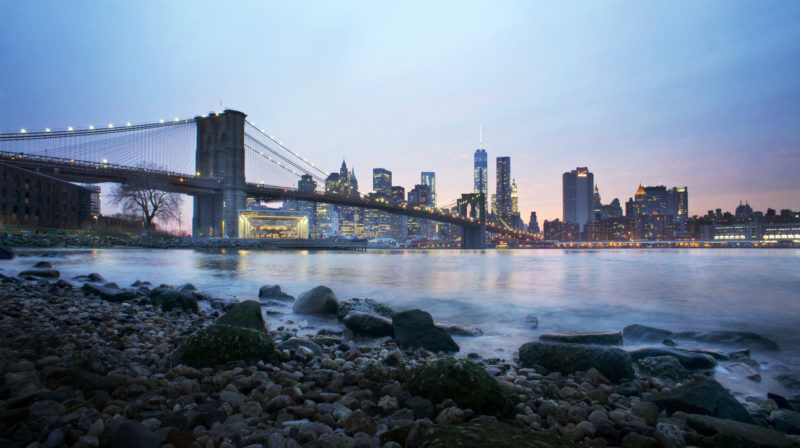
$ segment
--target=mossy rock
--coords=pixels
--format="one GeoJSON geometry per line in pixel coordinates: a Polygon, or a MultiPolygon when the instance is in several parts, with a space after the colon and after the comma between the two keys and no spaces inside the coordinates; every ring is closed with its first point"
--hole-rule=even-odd
{"type": "Polygon", "coordinates": [[[264,332],[248,328],[223,325],[211,325],[189,337],[179,348],[175,355],[176,361],[193,367],[200,367],[213,366],[233,361],[257,362],[272,357],[274,352],[274,344],[270,336],[264,332]]]}
{"type": "Polygon", "coordinates": [[[552,436],[536,433],[528,430],[524,430],[495,420],[491,418],[482,417],[460,425],[438,425],[424,441],[420,447],[425,448],[448,448],[452,447],[471,448],[497,447],[510,448],[554,448],[559,447],[570,448],[578,446],[568,441],[552,436]]]}
{"type": "Polygon", "coordinates": [[[150,292],[149,297],[153,305],[161,307],[164,311],[168,311],[179,308],[185,311],[189,311],[198,312],[198,306],[197,301],[190,293],[179,291],[171,288],[159,287],[154,289],[150,292]]]}
{"type": "Polygon", "coordinates": [[[260,302],[255,301],[246,301],[237,303],[221,317],[217,320],[217,324],[254,329],[266,333],[265,322],[262,314],[260,302]]]}
{"type": "Polygon", "coordinates": [[[500,389],[495,379],[485,372],[483,368],[469,361],[446,358],[428,363],[411,372],[406,383],[407,388],[414,394],[419,395],[432,401],[438,403],[448,398],[452,399],[462,408],[470,408],[478,414],[484,414],[496,416],[500,418],[510,418],[513,414],[513,407],[511,401],[500,389]]]}

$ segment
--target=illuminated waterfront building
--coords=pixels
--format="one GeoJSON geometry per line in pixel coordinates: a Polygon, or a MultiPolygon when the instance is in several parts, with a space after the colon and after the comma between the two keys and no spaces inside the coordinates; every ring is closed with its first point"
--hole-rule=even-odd
{"type": "Polygon", "coordinates": [[[592,219],[594,204],[593,190],[594,182],[593,173],[589,172],[588,167],[579,167],[569,172],[564,173],[562,177],[563,193],[563,221],[578,224],[579,232],[583,232],[588,221],[592,219]]]}

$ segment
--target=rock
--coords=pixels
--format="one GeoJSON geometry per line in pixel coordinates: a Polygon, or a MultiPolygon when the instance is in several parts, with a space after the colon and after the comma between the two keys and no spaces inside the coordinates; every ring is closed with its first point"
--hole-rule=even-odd
{"type": "Polygon", "coordinates": [[[434,416],[434,411],[435,411],[433,403],[429,400],[418,396],[413,396],[406,401],[404,405],[407,408],[412,410],[416,419],[420,419],[431,418],[434,416]]]}
{"type": "Polygon", "coordinates": [[[299,314],[317,314],[321,315],[336,314],[338,310],[338,299],[330,288],[323,286],[318,286],[310,290],[300,294],[294,304],[293,308],[293,312],[299,314]]]}
{"type": "Polygon", "coordinates": [[[376,301],[370,298],[360,299],[362,298],[353,298],[339,303],[339,309],[337,314],[339,319],[342,320],[351,312],[356,311],[376,315],[391,319],[395,313],[391,308],[376,301]]]}
{"type": "Polygon", "coordinates": [[[758,426],[729,419],[717,418],[705,415],[690,415],[686,419],[689,426],[713,440],[711,446],[724,447],[758,447],[787,448],[798,446],[785,434],[758,426]]]}
{"type": "Polygon", "coordinates": [[[537,329],[539,325],[539,321],[538,317],[534,314],[528,314],[525,318],[525,323],[527,327],[533,329],[537,329]]]}
{"type": "Polygon", "coordinates": [[[683,448],[685,445],[685,441],[682,430],[677,426],[670,423],[661,422],[656,425],[654,433],[654,437],[659,443],[662,448],[683,448]]]}
{"type": "Polygon", "coordinates": [[[724,365],[725,369],[737,376],[745,378],[752,381],[760,382],[762,378],[759,372],[747,365],[742,363],[733,363],[731,364],[724,365]]]}
{"type": "Polygon", "coordinates": [[[642,325],[636,324],[623,327],[623,337],[625,341],[658,342],[670,337],[673,333],[667,330],[642,325]]]}
{"type": "Polygon", "coordinates": [[[779,409],[771,412],[769,419],[773,424],[775,430],[789,434],[800,434],[800,413],[786,409],[779,409]]]}
{"type": "Polygon", "coordinates": [[[787,389],[792,390],[800,390],[800,374],[796,373],[785,373],[774,376],[775,378],[781,385],[787,389]]]}
{"type": "Polygon", "coordinates": [[[659,442],[654,438],[639,434],[634,432],[630,432],[622,438],[621,444],[622,448],[659,448],[659,442]]]}
{"type": "Polygon", "coordinates": [[[169,311],[178,308],[188,311],[197,312],[198,308],[197,300],[189,293],[166,287],[158,287],[149,292],[149,297],[153,305],[159,306],[165,311],[169,311]]]}
{"type": "Polygon", "coordinates": [[[183,292],[189,292],[196,291],[198,290],[196,286],[191,283],[186,283],[181,285],[176,289],[183,292]]]}
{"type": "MultiPolygon", "coordinates": [[[[489,417],[480,417],[459,425],[443,425],[435,427],[430,434],[421,444],[421,448],[449,448],[453,447],[470,448],[502,447],[507,448],[554,448],[558,447],[567,448],[579,446],[567,440],[555,436],[542,434],[503,423],[489,417]]],[[[406,446],[415,446],[407,444],[406,446]]]]}
{"type": "Polygon", "coordinates": [[[50,262],[46,261],[39,261],[33,265],[33,268],[52,268],[52,264],[50,262]]]}
{"type": "Polygon", "coordinates": [[[15,255],[12,249],[0,246],[0,259],[4,259],[6,260],[13,259],[15,255]]]}
{"type": "Polygon", "coordinates": [[[686,368],[691,370],[702,369],[713,369],[717,363],[715,359],[709,355],[683,351],[661,347],[646,347],[630,351],[629,354],[633,360],[637,360],[649,357],[671,356],[677,359],[686,368]]]}
{"type": "Polygon", "coordinates": [[[84,283],[81,289],[86,296],[91,295],[95,295],[105,300],[112,302],[121,302],[135,299],[137,296],[133,291],[120,289],[121,288],[112,288],[104,286],[96,285],[89,283],[84,283]]]}
{"type": "Polygon", "coordinates": [[[501,391],[495,379],[488,375],[483,368],[469,361],[447,358],[431,362],[413,370],[406,384],[408,391],[437,403],[449,398],[453,400],[460,408],[470,408],[478,414],[496,415],[500,418],[510,418],[513,414],[513,408],[510,400],[501,391]]]}
{"type": "Polygon", "coordinates": [[[91,273],[87,275],[80,275],[72,278],[75,280],[86,282],[104,282],[105,280],[100,274],[96,273],[91,273]]]}
{"type": "Polygon", "coordinates": [[[25,270],[19,273],[18,277],[22,278],[29,277],[36,277],[50,279],[57,279],[60,277],[60,273],[58,270],[50,269],[31,269],[29,270],[25,270]]]}
{"type": "Polygon", "coordinates": [[[356,311],[350,311],[343,320],[346,327],[355,333],[374,337],[393,336],[394,332],[391,320],[382,316],[356,311]]]}
{"type": "Polygon", "coordinates": [[[659,409],[664,409],[670,412],[680,411],[691,413],[709,415],[720,418],[729,419],[751,424],[753,423],[753,419],[744,407],[726,390],[716,381],[712,379],[701,379],[667,392],[654,393],[648,400],[655,402],[659,409]]]}
{"type": "Polygon", "coordinates": [[[680,362],[678,359],[673,356],[665,355],[667,356],[660,356],[648,357],[638,360],[638,363],[642,369],[649,373],[658,377],[679,380],[685,379],[689,373],[680,362]]]}
{"type": "Polygon", "coordinates": [[[96,348],[77,350],[73,352],[65,359],[64,364],[76,368],[92,372],[101,375],[106,375],[111,371],[120,368],[127,367],[131,362],[122,352],[110,347],[100,346],[96,348]]]}
{"type": "Polygon", "coordinates": [[[218,319],[216,323],[220,325],[237,326],[235,327],[249,328],[266,333],[265,321],[263,317],[260,303],[256,301],[243,301],[236,304],[226,312],[223,316],[218,319]]]}
{"type": "Polygon", "coordinates": [[[658,407],[652,402],[641,400],[636,398],[631,401],[631,414],[641,418],[650,426],[654,425],[658,417],[659,411],[658,407]]]}
{"type": "Polygon", "coordinates": [[[410,349],[423,348],[435,352],[456,352],[460,349],[450,336],[443,330],[436,327],[430,314],[424,311],[416,309],[395,314],[392,318],[395,340],[400,347],[404,349],[410,349]]]}
{"type": "Polygon", "coordinates": [[[438,414],[436,418],[436,422],[441,425],[445,425],[458,424],[462,423],[464,419],[464,412],[459,408],[455,406],[451,406],[444,409],[438,414]]]}
{"type": "Polygon", "coordinates": [[[575,344],[610,345],[622,345],[623,341],[621,332],[596,332],[594,333],[572,333],[568,334],[552,333],[540,334],[539,339],[540,341],[575,344]]]}
{"type": "Polygon", "coordinates": [[[436,323],[437,327],[442,329],[448,333],[448,334],[458,336],[475,337],[483,335],[483,331],[479,328],[471,325],[462,324],[440,323],[436,323]]]}
{"type": "Polygon", "coordinates": [[[274,345],[272,339],[266,332],[247,328],[222,325],[211,325],[187,338],[175,353],[176,361],[195,367],[201,367],[212,366],[238,360],[253,362],[269,359],[273,355],[274,345]]]}
{"type": "Polygon", "coordinates": [[[316,357],[323,357],[323,351],[320,345],[308,339],[294,337],[296,338],[291,338],[278,344],[277,349],[280,350],[298,350],[299,347],[304,347],[312,351],[316,357]]]}
{"type": "Polygon", "coordinates": [[[577,371],[586,371],[594,367],[611,381],[616,382],[632,379],[635,375],[631,365],[631,358],[625,351],[615,348],[570,344],[531,342],[521,346],[519,350],[520,366],[525,367],[540,366],[550,371],[556,371],[567,374],[577,371]]]}
{"type": "Polygon", "coordinates": [[[262,285],[259,290],[259,299],[265,300],[266,299],[272,299],[287,302],[294,302],[296,298],[286,293],[281,289],[280,285],[262,285]]]}
{"type": "Polygon", "coordinates": [[[162,443],[160,437],[155,433],[143,425],[137,422],[128,419],[119,425],[111,439],[110,446],[117,448],[160,448],[162,443]]]}
{"type": "Polygon", "coordinates": [[[676,333],[671,336],[677,339],[687,339],[699,342],[728,345],[743,346],[753,348],[758,348],[769,351],[779,351],[779,345],[770,339],[752,332],[726,331],[710,331],[708,332],[686,332],[676,333]]]}

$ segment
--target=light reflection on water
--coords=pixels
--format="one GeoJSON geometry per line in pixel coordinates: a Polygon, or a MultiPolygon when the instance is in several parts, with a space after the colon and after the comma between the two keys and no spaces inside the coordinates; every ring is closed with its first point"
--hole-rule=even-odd
{"type": "MultiPolygon", "coordinates": [[[[776,340],[783,347],[781,362],[798,364],[800,337],[795,330],[800,320],[800,251],[791,249],[700,249],[604,250],[373,251],[359,252],[277,251],[232,250],[218,251],[125,249],[55,250],[62,256],[49,259],[65,278],[97,271],[107,279],[126,286],[137,279],[176,285],[189,281],[203,291],[219,296],[240,299],[256,299],[260,285],[278,283],[292,296],[319,284],[330,286],[340,299],[369,296],[400,311],[416,307],[429,311],[436,320],[477,325],[487,333],[483,338],[457,338],[464,352],[472,351],[511,358],[520,344],[536,338],[540,332],[565,331],[620,331],[624,325],[638,323],[676,330],[704,330],[731,329],[757,332],[776,340]],[[532,330],[523,325],[525,315],[532,313],[539,317],[540,329],[532,330]]],[[[32,265],[43,251],[20,251],[21,256],[0,266],[5,272],[15,273],[32,265]]]]}

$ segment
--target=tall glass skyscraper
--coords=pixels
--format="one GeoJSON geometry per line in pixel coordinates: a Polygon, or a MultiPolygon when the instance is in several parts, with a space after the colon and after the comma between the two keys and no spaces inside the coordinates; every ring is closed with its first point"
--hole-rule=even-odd
{"type": "Polygon", "coordinates": [[[574,224],[578,224],[581,232],[585,231],[586,222],[592,219],[594,203],[593,189],[594,185],[593,173],[589,172],[588,167],[579,167],[574,170],[563,174],[563,220],[574,224]]]}
{"type": "Polygon", "coordinates": [[[487,196],[488,190],[488,163],[487,154],[485,150],[481,148],[476,150],[474,156],[474,193],[482,193],[487,196]]]}
{"type": "Polygon", "coordinates": [[[373,191],[380,194],[383,197],[389,198],[391,196],[392,186],[392,175],[391,171],[381,168],[373,168],[373,191]]]}
{"type": "Polygon", "coordinates": [[[435,172],[421,172],[421,184],[429,187],[429,203],[428,203],[430,207],[436,207],[436,191],[435,172]]]}
{"type": "Polygon", "coordinates": [[[505,220],[509,218],[512,214],[511,181],[510,157],[497,157],[496,162],[496,182],[497,208],[495,215],[505,220]]]}

